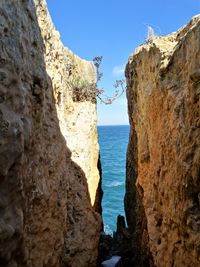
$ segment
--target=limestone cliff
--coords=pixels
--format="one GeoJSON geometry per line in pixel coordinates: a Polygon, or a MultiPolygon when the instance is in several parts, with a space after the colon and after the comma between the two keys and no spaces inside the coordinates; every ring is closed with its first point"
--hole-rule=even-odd
{"type": "Polygon", "coordinates": [[[0,5],[0,167],[0,266],[18,267],[67,266],[75,267],[80,266],[95,266],[101,222],[100,216],[92,206],[95,202],[95,207],[100,207],[98,191],[100,178],[97,166],[99,154],[96,125],[96,106],[94,98],[84,97],[82,90],[87,90],[87,85],[96,81],[96,74],[93,64],[79,58],[62,45],[58,33],[55,29],[48,13],[45,0],[9,0],[1,0],[0,5]]]}
{"type": "Polygon", "coordinates": [[[177,32],[165,37],[152,37],[145,44],[138,48],[130,58],[126,68],[128,105],[131,128],[130,138],[127,156],[127,172],[125,206],[128,225],[133,237],[133,248],[139,248],[138,257],[141,261],[137,266],[149,266],[168,267],[172,266],[181,267],[195,267],[200,266],[200,101],[199,97],[200,93],[200,16],[195,16],[189,24],[177,32]]]}

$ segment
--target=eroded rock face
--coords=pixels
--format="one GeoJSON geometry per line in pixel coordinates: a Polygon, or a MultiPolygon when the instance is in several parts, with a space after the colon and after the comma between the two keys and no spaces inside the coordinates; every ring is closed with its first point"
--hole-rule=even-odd
{"type": "Polygon", "coordinates": [[[128,88],[127,93],[131,130],[129,146],[127,156],[127,174],[125,203],[128,225],[133,237],[133,247],[139,247],[142,254],[140,258],[150,259],[148,264],[160,267],[178,266],[200,266],[200,185],[200,102],[199,98],[200,90],[200,16],[195,16],[187,26],[169,36],[150,39],[146,44],[138,48],[130,58],[126,70],[128,88]]]}
{"type": "Polygon", "coordinates": [[[80,82],[84,83],[84,89],[91,82],[95,82],[95,70],[93,64],[79,58],[63,46],[48,14],[45,1],[31,0],[1,0],[0,5],[0,167],[0,266],[18,267],[25,266],[29,267],[56,266],[95,266],[101,222],[100,215],[94,211],[93,204],[99,209],[100,199],[98,195],[99,175],[97,165],[99,154],[96,125],[96,105],[93,99],[82,99],[78,102],[74,101],[73,92],[74,88],[82,89],[80,82]]]}

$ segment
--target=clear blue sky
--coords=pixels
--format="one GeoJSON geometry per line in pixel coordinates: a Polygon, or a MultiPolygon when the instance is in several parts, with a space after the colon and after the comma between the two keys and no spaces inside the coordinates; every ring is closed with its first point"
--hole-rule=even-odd
{"type": "MultiPolygon", "coordinates": [[[[141,0],[137,1],[131,0],[47,0],[48,7],[56,28],[60,32],[62,40],[65,46],[84,59],[91,60],[96,56],[103,56],[102,70],[104,75],[101,85],[106,91],[108,95],[112,95],[114,91],[113,86],[115,80],[123,78],[122,72],[130,54],[134,51],[137,46],[144,42],[147,34],[147,26],[149,25],[153,27],[157,34],[164,35],[177,30],[189,21],[192,17],[200,12],[200,0],[141,0]]],[[[126,101],[126,96],[124,95],[111,105],[98,104],[98,124],[102,125],[123,124],[128,124],[126,101]]]]}

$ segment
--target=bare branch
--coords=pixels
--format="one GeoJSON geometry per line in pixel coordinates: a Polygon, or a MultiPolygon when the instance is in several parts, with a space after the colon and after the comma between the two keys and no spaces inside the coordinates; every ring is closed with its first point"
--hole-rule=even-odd
{"type": "Polygon", "coordinates": [[[89,100],[95,103],[97,98],[99,99],[101,103],[107,104],[111,104],[124,93],[125,89],[125,80],[116,80],[115,84],[114,85],[115,91],[114,96],[109,97],[105,94],[104,93],[104,89],[98,87],[98,83],[102,80],[103,74],[100,70],[100,66],[102,61],[102,56],[98,56],[93,59],[94,66],[96,67],[97,80],[96,83],[90,83],[86,80],[82,79],[79,75],[73,75],[74,72],[76,68],[76,66],[72,64],[69,67],[69,75],[72,75],[73,95],[73,100],[79,102],[85,100],[89,100]]]}
{"type": "Polygon", "coordinates": [[[98,88],[98,84],[101,80],[103,76],[103,74],[100,70],[100,66],[102,61],[102,56],[98,56],[93,59],[94,65],[96,68],[97,76],[96,91],[96,95],[98,99],[99,99],[101,103],[108,104],[112,104],[114,100],[115,100],[120,97],[121,97],[125,90],[124,86],[125,84],[125,80],[116,80],[115,85],[114,83],[115,92],[114,96],[110,97],[104,94],[104,90],[98,88]]]}

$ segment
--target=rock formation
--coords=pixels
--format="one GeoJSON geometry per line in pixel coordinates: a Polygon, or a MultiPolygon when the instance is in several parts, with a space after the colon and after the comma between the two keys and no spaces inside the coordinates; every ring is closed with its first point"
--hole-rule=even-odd
{"type": "Polygon", "coordinates": [[[128,86],[127,92],[129,115],[131,127],[130,140],[127,155],[127,172],[125,206],[128,225],[133,237],[133,250],[139,247],[141,263],[135,266],[147,266],[168,267],[172,266],[181,267],[195,267],[200,266],[200,101],[199,97],[200,93],[200,16],[196,16],[184,27],[177,32],[165,37],[158,37],[152,36],[145,44],[138,48],[130,58],[126,68],[126,74],[128,86]]]}
{"type": "Polygon", "coordinates": [[[96,125],[96,106],[94,98],[84,97],[83,90],[87,90],[87,85],[95,82],[96,74],[93,64],[79,58],[61,44],[59,34],[55,29],[48,13],[45,0],[1,0],[0,5],[0,166],[0,267],[59,267],[63,266],[78,267],[95,266],[101,222],[100,215],[91,207],[95,204],[96,209],[100,209],[99,184],[100,177],[97,166],[99,154],[96,125]]]}

